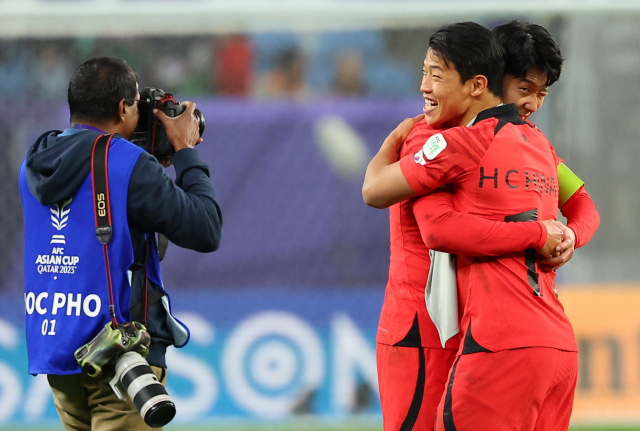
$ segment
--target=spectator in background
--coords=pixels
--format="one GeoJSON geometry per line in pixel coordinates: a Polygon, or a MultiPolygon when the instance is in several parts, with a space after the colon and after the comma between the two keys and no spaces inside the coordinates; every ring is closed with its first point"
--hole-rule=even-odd
{"type": "Polygon", "coordinates": [[[29,71],[26,52],[28,52],[23,44],[19,43],[11,44],[3,43],[0,47],[0,99],[13,99],[17,97],[23,97],[28,84],[28,69],[29,71]]]}
{"type": "Polygon", "coordinates": [[[254,55],[253,48],[246,36],[240,35],[234,35],[220,38],[220,42],[214,52],[214,79],[213,88],[217,88],[217,93],[221,95],[234,96],[248,96],[253,77],[253,65],[254,55]]]}
{"type": "Polygon", "coordinates": [[[176,93],[176,89],[181,82],[188,76],[189,68],[188,62],[179,53],[173,52],[169,52],[155,62],[155,67],[152,68],[152,80],[149,82],[150,86],[161,88],[167,92],[172,93],[176,93]]]}
{"type": "Polygon", "coordinates": [[[71,75],[71,68],[64,55],[61,54],[56,45],[50,45],[45,47],[38,55],[35,73],[36,78],[33,83],[35,90],[35,98],[43,100],[63,99],[67,92],[69,75],[71,75]]]}
{"type": "Polygon", "coordinates": [[[207,40],[195,40],[189,44],[189,50],[185,53],[188,66],[188,72],[184,80],[182,80],[174,91],[175,93],[180,94],[180,97],[187,96],[194,96],[207,95],[212,93],[211,79],[212,73],[212,42],[210,38],[207,40]]]}
{"type": "Polygon", "coordinates": [[[212,56],[211,39],[193,37],[181,40],[189,49],[177,45],[177,40],[161,39],[164,45],[158,52],[162,52],[162,57],[151,56],[148,60],[151,66],[145,67],[146,82],[149,86],[159,88],[178,97],[207,95],[211,93],[212,56]]]}
{"type": "Polygon", "coordinates": [[[333,80],[331,86],[331,92],[336,95],[345,96],[364,96],[367,92],[367,87],[364,81],[364,65],[361,51],[349,51],[343,52],[336,56],[333,80]]]}
{"type": "Polygon", "coordinates": [[[282,51],[277,57],[274,69],[265,75],[258,83],[254,93],[257,98],[276,98],[289,99],[300,101],[309,96],[310,90],[305,82],[306,72],[306,61],[301,52],[296,48],[292,47],[282,51]]]}

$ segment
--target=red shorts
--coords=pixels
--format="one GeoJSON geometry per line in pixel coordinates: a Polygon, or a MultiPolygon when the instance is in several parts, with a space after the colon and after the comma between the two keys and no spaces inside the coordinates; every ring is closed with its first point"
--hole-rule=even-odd
{"type": "Polygon", "coordinates": [[[436,410],[445,388],[448,374],[455,357],[456,351],[435,348],[403,347],[377,344],[377,364],[380,396],[383,416],[383,423],[384,431],[406,431],[410,430],[423,431],[433,431],[436,410]]]}
{"type": "Polygon", "coordinates": [[[532,347],[488,353],[481,352],[459,356],[456,360],[450,374],[446,391],[441,400],[437,410],[436,431],[500,431],[504,430],[537,431],[560,431],[568,429],[573,403],[577,377],[578,358],[576,352],[568,352],[550,348],[532,347]]]}

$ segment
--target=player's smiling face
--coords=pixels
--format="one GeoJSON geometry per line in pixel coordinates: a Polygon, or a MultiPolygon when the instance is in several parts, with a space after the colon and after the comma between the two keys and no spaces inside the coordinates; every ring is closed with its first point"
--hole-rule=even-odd
{"type": "Polygon", "coordinates": [[[503,101],[507,104],[515,104],[521,118],[526,119],[540,108],[544,102],[544,98],[548,95],[547,74],[537,69],[532,69],[527,72],[526,77],[516,77],[509,75],[505,75],[503,82],[503,101]]]}
{"type": "Polygon", "coordinates": [[[447,63],[430,48],[426,55],[423,67],[423,75],[421,89],[425,102],[423,109],[425,120],[430,126],[435,127],[448,123],[454,126],[463,125],[459,123],[464,116],[472,100],[470,96],[472,87],[467,80],[463,85],[460,75],[451,62],[447,63]]]}

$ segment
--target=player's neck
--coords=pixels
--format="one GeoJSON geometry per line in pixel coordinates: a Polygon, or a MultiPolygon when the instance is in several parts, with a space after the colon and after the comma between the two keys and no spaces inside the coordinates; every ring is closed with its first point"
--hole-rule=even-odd
{"type": "Polygon", "coordinates": [[[502,101],[501,97],[497,96],[492,93],[488,92],[484,92],[481,96],[476,99],[470,104],[469,108],[466,112],[461,118],[458,122],[457,126],[465,126],[469,124],[479,113],[487,109],[493,108],[499,105],[502,101]]]}

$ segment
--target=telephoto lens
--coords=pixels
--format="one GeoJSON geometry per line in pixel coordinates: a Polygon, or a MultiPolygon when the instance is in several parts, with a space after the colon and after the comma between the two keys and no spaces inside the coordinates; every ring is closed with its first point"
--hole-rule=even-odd
{"type": "Polygon", "coordinates": [[[120,387],[127,393],[147,425],[154,428],[162,427],[170,422],[176,414],[176,409],[165,388],[158,380],[147,362],[139,353],[131,351],[124,354],[116,361],[116,369],[115,376],[110,383],[116,394],[119,398],[124,399],[120,387]]]}

